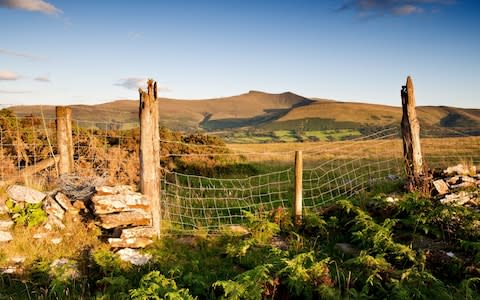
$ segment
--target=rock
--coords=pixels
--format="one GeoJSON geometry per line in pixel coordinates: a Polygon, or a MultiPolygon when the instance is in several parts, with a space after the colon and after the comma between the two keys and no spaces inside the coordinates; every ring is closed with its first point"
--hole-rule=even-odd
{"type": "Polygon", "coordinates": [[[336,243],[335,245],[335,249],[336,248],[345,253],[345,254],[354,255],[358,252],[351,244],[347,243],[336,243]]]}
{"type": "Polygon", "coordinates": [[[121,232],[120,238],[125,239],[131,238],[140,237],[150,238],[156,235],[156,233],[153,227],[145,226],[141,226],[143,227],[137,227],[122,229],[121,232]]]}
{"type": "Polygon", "coordinates": [[[390,203],[395,203],[399,201],[399,200],[400,199],[396,198],[390,196],[386,198],[386,201],[390,203]]]}
{"type": "Polygon", "coordinates": [[[60,244],[63,240],[62,238],[53,238],[49,241],[53,244],[56,245],[60,244]]]}
{"type": "Polygon", "coordinates": [[[460,191],[462,192],[447,195],[442,199],[439,201],[443,204],[445,204],[457,206],[461,206],[467,203],[471,200],[470,194],[466,193],[468,192],[460,191]]]}
{"type": "Polygon", "coordinates": [[[457,183],[460,179],[460,177],[458,176],[454,176],[452,177],[447,179],[447,183],[450,185],[453,185],[457,183]]]}
{"type": "Polygon", "coordinates": [[[73,203],[73,207],[77,210],[79,211],[81,210],[86,211],[86,207],[83,201],[77,200],[73,203]]]}
{"type": "Polygon", "coordinates": [[[463,175],[476,174],[476,168],[477,167],[473,166],[468,167],[461,164],[458,164],[458,165],[450,167],[449,167],[445,170],[444,171],[445,174],[450,175],[463,175]]]}
{"type": "Polygon", "coordinates": [[[477,181],[473,178],[468,176],[463,175],[465,176],[462,176],[460,177],[462,182],[469,182],[474,183],[477,181]]]}
{"type": "Polygon", "coordinates": [[[475,183],[473,182],[463,182],[455,185],[451,185],[451,188],[454,189],[466,188],[470,187],[474,187],[475,185],[475,183]]]}
{"type": "Polygon", "coordinates": [[[239,235],[242,236],[250,234],[249,230],[243,226],[239,225],[226,225],[222,228],[224,228],[224,230],[231,234],[235,235],[239,235]]]}
{"type": "Polygon", "coordinates": [[[64,194],[59,192],[55,195],[55,199],[58,204],[66,211],[73,209],[73,207],[71,203],[69,198],[64,194]]]}
{"type": "Polygon", "coordinates": [[[41,202],[45,199],[46,195],[46,194],[31,188],[23,186],[17,185],[12,185],[7,189],[7,193],[10,198],[15,202],[17,203],[24,202],[31,204],[36,204],[41,202]]]}
{"type": "Polygon", "coordinates": [[[53,216],[60,220],[63,220],[65,212],[61,206],[52,198],[48,196],[44,204],[44,209],[46,213],[50,216],[53,216]]]}
{"type": "Polygon", "coordinates": [[[64,229],[65,227],[61,220],[56,217],[52,215],[49,215],[48,218],[47,222],[45,223],[44,228],[50,231],[51,231],[58,228],[59,229],[64,229]]]}
{"type": "Polygon", "coordinates": [[[151,219],[151,215],[143,211],[137,210],[139,211],[131,211],[113,214],[103,215],[99,215],[100,222],[100,226],[105,229],[109,229],[117,227],[136,226],[145,226],[150,225],[151,219]]]}
{"type": "Polygon", "coordinates": [[[150,204],[147,198],[143,195],[139,193],[130,193],[126,194],[104,195],[95,195],[92,199],[95,214],[107,214],[119,212],[133,211],[138,209],[149,210],[150,204]]]}
{"type": "Polygon", "coordinates": [[[3,268],[2,269],[1,273],[4,274],[15,274],[19,272],[17,268],[18,267],[10,266],[9,267],[3,268]]]}
{"type": "Polygon", "coordinates": [[[130,238],[126,239],[118,238],[109,238],[108,241],[111,247],[114,248],[143,248],[149,245],[149,244],[153,243],[153,241],[147,238],[130,238]]]}
{"type": "Polygon", "coordinates": [[[8,210],[5,203],[5,199],[2,198],[4,197],[0,197],[0,215],[7,214],[8,212],[8,210]]]}
{"type": "Polygon", "coordinates": [[[14,256],[8,259],[10,260],[7,260],[11,263],[15,264],[19,265],[17,264],[22,264],[24,261],[25,263],[26,257],[22,256],[14,256]]]}
{"type": "Polygon", "coordinates": [[[9,241],[13,240],[13,238],[10,232],[6,231],[0,231],[0,243],[11,242],[9,241]]]}
{"type": "Polygon", "coordinates": [[[50,265],[50,273],[55,277],[66,281],[67,280],[75,279],[79,277],[80,276],[80,272],[78,270],[77,265],[74,261],[64,258],[60,258],[62,259],[57,259],[53,261],[50,265]]]}
{"type": "Polygon", "coordinates": [[[130,248],[125,248],[120,250],[116,253],[118,254],[120,259],[124,261],[129,262],[134,265],[141,266],[146,264],[150,261],[151,257],[151,255],[147,254],[143,254],[141,253],[137,250],[130,248]]]}
{"type": "Polygon", "coordinates": [[[96,195],[109,195],[124,194],[128,194],[135,193],[135,189],[133,186],[123,185],[120,185],[116,186],[112,186],[114,187],[108,186],[104,186],[96,187],[96,195]]]}
{"type": "Polygon", "coordinates": [[[39,233],[35,233],[33,236],[34,239],[43,239],[47,237],[48,235],[47,233],[41,232],[37,232],[39,233]]]}
{"type": "Polygon", "coordinates": [[[13,226],[14,222],[10,220],[0,220],[0,230],[8,230],[13,226]]]}
{"type": "Polygon", "coordinates": [[[446,184],[444,180],[440,179],[433,181],[433,184],[439,195],[443,195],[448,193],[449,192],[449,188],[447,184],[446,184]]]}

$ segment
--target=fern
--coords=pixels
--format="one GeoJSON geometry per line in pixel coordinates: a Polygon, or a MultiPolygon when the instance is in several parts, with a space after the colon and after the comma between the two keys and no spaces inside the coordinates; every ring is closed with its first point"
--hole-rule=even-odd
{"type": "Polygon", "coordinates": [[[130,290],[130,295],[132,299],[140,300],[149,299],[155,299],[186,300],[197,299],[190,295],[188,289],[179,289],[176,284],[174,280],[167,278],[158,271],[152,271],[147,274],[143,276],[141,280],[138,288],[130,290]]]}
{"type": "Polygon", "coordinates": [[[235,300],[239,299],[260,300],[267,290],[267,286],[273,287],[277,286],[275,280],[271,278],[270,271],[272,264],[263,264],[265,265],[260,265],[235,277],[234,280],[220,281],[215,282],[212,287],[216,288],[221,287],[223,290],[223,295],[226,299],[235,300]]]}

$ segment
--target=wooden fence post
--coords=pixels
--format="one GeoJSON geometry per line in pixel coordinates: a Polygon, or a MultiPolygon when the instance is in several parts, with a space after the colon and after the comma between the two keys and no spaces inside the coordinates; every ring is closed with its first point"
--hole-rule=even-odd
{"type": "Polygon", "coordinates": [[[157,98],[157,83],[150,79],[148,82],[148,87],[146,92],[139,88],[140,102],[139,110],[140,124],[140,191],[150,200],[152,215],[152,225],[156,233],[157,237],[160,237],[160,222],[161,218],[160,195],[160,148],[159,125],[159,116],[157,98]]]}
{"type": "Polygon", "coordinates": [[[295,192],[293,206],[294,215],[294,219],[295,225],[300,225],[302,221],[302,215],[303,193],[302,185],[303,181],[303,163],[302,152],[303,151],[299,150],[295,152],[295,192]]]}
{"type": "Polygon", "coordinates": [[[56,126],[57,146],[59,158],[58,163],[59,176],[60,175],[72,173],[74,169],[73,152],[72,124],[72,112],[70,107],[66,106],[56,106],[56,126]]]}
{"type": "Polygon", "coordinates": [[[404,158],[406,166],[407,182],[407,189],[409,192],[416,191],[426,192],[425,180],[425,171],[420,142],[420,128],[416,113],[416,105],[412,78],[408,75],[406,85],[402,87],[401,93],[403,113],[401,124],[401,130],[403,142],[404,158]]]}

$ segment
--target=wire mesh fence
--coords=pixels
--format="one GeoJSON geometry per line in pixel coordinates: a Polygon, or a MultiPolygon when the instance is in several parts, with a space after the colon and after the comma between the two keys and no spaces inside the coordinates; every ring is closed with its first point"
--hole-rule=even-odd
{"type": "MultiPolygon", "coordinates": [[[[402,144],[398,127],[379,129],[368,135],[346,141],[299,143],[295,144],[227,145],[214,136],[195,133],[180,133],[161,128],[161,193],[162,219],[169,223],[177,232],[190,232],[199,228],[214,231],[225,225],[235,225],[244,223],[243,211],[257,212],[268,211],[281,207],[291,207],[293,199],[294,174],[293,169],[295,150],[302,150],[304,155],[303,186],[303,207],[314,209],[341,198],[354,196],[389,182],[398,182],[404,175],[402,144]]],[[[74,118],[73,125],[74,168],[76,176],[93,178],[98,177],[108,185],[122,184],[139,185],[139,131],[138,122],[101,122],[74,118]]],[[[55,119],[39,115],[15,116],[4,111],[0,115],[0,182],[30,181],[42,186],[49,186],[57,182],[56,158],[57,148],[55,119]]],[[[448,138],[422,138],[422,150],[429,167],[442,168],[459,163],[480,165],[480,137],[453,131],[448,138]]]]}

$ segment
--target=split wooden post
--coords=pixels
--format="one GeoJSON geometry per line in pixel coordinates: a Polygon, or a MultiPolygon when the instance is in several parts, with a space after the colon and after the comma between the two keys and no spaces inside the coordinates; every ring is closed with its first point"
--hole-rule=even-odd
{"type": "Polygon", "coordinates": [[[403,143],[404,159],[405,159],[407,179],[407,190],[411,192],[415,190],[419,191],[423,191],[424,187],[423,184],[424,168],[424,164],[422,156],[420,141],[420,128],[416,113],[416,105],[412,78],[408,75],[406,85],[402,87],[401,93],[403,113],[401,124],[401,128],[403,143]]]}
{"type": "Polygon", "coordinates": [[[140,103],[139,107],[140,127],[140,190],[149,200],[151,205],[152,219],[152,225],[156,233],[157,237],[160,237],[161,225],[160,188],[160,148],[159,125],[159,116],[157,98],[157,84],[151,78],[148,82],[148,87],[146,92],[139,88],[140,103]]]}
{"type": "Polygon", "coordinates": [[[303,186],[302,188],[303,180],[303,163],[302,152],[303,151],[299,150],[295,152],[295,185],[294,189],[295,189],[293,206],[294,218],[295,225],[300,225],[302,222],[302,216],[303,194],[303,186]]]}
{"type": "Polygon", "coordinates": [[[60,176],[64,174],[72,173],[74,169],[73,150],[72,125],[72,111],[70,107],[66,106],[56,106],[56,126],[57,146],[59,158],[58,161],[58,168],[60,176]]]}

